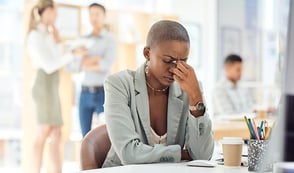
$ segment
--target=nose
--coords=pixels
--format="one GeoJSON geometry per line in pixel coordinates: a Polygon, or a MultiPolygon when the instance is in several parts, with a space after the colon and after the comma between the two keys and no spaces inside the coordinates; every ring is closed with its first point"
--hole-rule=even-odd
{"type": "Polygon", "coordinates": [[[177,61],[175,60],[173,61],[169,64],[168,63],[168,68],[171,73],[177,66],[177,61]]]}
{"type": "Polygon", "coordinates": [[[175,67],[182,61],[184,60],[177,59],[179,60],[174,60],[173,59],[172,64],[176,66],[175,67]]]}
{"type": "Polygon", "coordinates": [[[177,66],[178,60],[174,60],[171,62],[171,66],[174,68],[177,66]]]}

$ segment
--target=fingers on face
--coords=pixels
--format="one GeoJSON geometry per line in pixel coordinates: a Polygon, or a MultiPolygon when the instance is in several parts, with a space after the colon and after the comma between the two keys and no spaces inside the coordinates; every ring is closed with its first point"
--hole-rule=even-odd
{"type": "Polygon", "coordinates": [[[179,68],[175,68],[173,71],[174,75],[175,78],[176,76],[179,80],[183,80],[184,79],[186,75],[181,71],[180,70],[179,68]]]}
{"type": "Polygon", "coordinates": [[[184,80],[189,74],[190,72],[191,74],[191,68],[193,71],[193,68],[185,62],[183,61],[178,61],[175,68],[171,69],[171,71],[174,75],[174,76],[178,78],[178,80],[184,80]]]}
{"type": "Polygon", "coordinates": [[[175,76],[179,76],[180,74],[179,75],[179,70],[176,68],[175,67],[172,71],[173,75],[175,76]]]}
{"type": "Polygon", "coordinates": [[[179,61],[177,64],[177,66],[174,71],[176,71],[178,76],[182,79],[186,78],[189,74],[190,72],[190,66],[188,65],[184,62],[179,61]]]}
{"type": "Polygon", "coordinates": [[[183,63],[179,62],[177,65],[177,69],[179,69],[182,73],[187,74],[188,74],[188,69],[183,63]]]}
{"type": "Polygon", "coordinates": [[[174,80],[180,82],[178,81],[182,81],[182,80],[179,76],[175,75],[174,76],[174,80]]]}

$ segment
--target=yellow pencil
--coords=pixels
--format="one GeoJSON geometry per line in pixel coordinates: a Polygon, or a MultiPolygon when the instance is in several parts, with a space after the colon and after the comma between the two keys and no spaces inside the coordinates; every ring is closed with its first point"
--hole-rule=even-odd
{"type": "Polygon", "coordinates": [[[271,129],[270,127],[266,127],[265,130],[265,140],[267,140],[269,136],[271,129]]]}
{"type": "Polygon", "coordinates": [[[253,137],[253,135],[251,131],[249,126],[247,117],[245,116],[244,115],[244,120],[250,133],[250,139],[254,138],[253,137]]]}

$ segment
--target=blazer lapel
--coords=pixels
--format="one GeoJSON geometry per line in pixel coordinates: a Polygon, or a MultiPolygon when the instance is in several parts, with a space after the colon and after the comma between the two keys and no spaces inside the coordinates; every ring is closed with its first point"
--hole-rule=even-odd
{"type": "Polygon", "coordinates": [[[146,135],[148,144],[150,143],[150,127],[149,104],[147,91],[145,77],[144,69],[144,65],[143,65],[136,71],[135,75],[135,79],[134,83],[136,92],[136,105],[137,113],[139,116],[142,125],[146,135]]]}
{"type": "Polygon", "coordinates": [[[167,145],[170,145],[175,143],[175,141],[180,120],[182,115],[183,107],[183,100],[179,97],[182,95],[182,91],[176,83],[174,82],[170,87],[169,91],[168,104],[168,113],[167,132],[167,145]]]}

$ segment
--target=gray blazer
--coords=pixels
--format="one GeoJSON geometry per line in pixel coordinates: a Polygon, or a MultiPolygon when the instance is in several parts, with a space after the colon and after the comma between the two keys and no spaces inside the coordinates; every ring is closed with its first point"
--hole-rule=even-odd
{"type": "Polygon", "coordinates": [[[167,146],[160,144],[150,145],[150,125],[149,106],[147,90],[145,81],[144,64],[136,71],[127,70],[108,76],[104,83],[105,91],[105,101],[104,108],[107,128],[112,145],[104,163],[102,167],[106,167],[130,164],[162,162],[179,162],[181,159],[181,149],[185,147],[188,149],[190,156],[194,159],[210,159],[213,153],[214,146],[213,135],[211,127],[211,122],[206,112],[203,117],[196,118],[190,114],[189,107],[189,100],[187,94],[183,92],[175,82],[170,86],[168,100],[167,146]]]}

